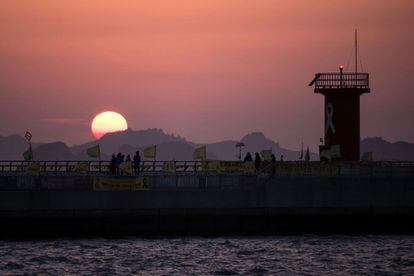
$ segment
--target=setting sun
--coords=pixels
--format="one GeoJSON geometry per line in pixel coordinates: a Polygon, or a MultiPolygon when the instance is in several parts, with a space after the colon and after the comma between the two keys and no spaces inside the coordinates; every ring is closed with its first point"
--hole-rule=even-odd
{"type": "Polygon", "coordinates": [[[107,133],[115,132],[120,131],[126,130],[128,127],[126,119],[120,114],[116,112],[108,111],[96,115],[92,122],[91,127],[92,132],[95,137],[95,138],[99,139],[100,138],[107,133]]]}

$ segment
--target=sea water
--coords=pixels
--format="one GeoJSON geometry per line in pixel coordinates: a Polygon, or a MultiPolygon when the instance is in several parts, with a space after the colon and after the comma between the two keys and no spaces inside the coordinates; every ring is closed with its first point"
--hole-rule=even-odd
{"type": "Polygon", "coordinates": [[[373,235],[354,236],[336,235],[329,236],[309,235],[293,236],[220,237],[212,238],[189,237],[144,239],[136,238],[109,239],[105,238],[40,240],[22,241],[8,240],[0,241],[0,274],[45,274],[58,275],[79,274],[110,275],[114,274],[129,275],[257,275],[279,274],[283,275],[302,274],[326,275],[369,274],[414,274],[414,236],[395,235],[391,236],[373,235]]]}

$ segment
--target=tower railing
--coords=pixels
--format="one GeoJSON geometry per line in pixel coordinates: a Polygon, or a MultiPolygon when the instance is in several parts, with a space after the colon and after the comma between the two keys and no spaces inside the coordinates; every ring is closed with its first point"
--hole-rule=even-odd
{"type": "Polygon", "coordinates": [[[311,82],[310,86],[314,84],[315,86],[315,90],[322,89],[369,89],[369,73],[346,73],[336,72],[334,73],[318,73],[315,75],[315,79],[311,82]]]}

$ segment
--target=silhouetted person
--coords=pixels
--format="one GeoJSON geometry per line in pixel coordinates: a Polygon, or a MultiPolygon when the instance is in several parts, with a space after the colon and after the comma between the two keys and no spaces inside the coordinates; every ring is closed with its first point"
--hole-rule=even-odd
{"type": "Polygon", "coordinates": [[[126,162],[131,162],[132,160],[131,161],[131,156],[128,154],[126,158],[126,162]]]}
{"type": "Polygon", "coordinates": [[[284,156],[282,154],[281,157],[280,162],[283,162],[284,160],[284,156]]]}
{"type": "Polygon", "coordinates": [[[252,157],[250,153],[251,152],[247,152],[246,156],[245,157],[243,162],[246,163],[244,162],[249,162],[253,161],[252,157]]]}
{"type": "Polygon", "coordinates": [[[257,151],[255,154],[255,159],[254,161],[255,165],[255,169],[257,173],[260,170],[262,159],[257,151]]]}
{"type": "Polygon", "coordinates": [[[119,152],[116,156],[116,170],[118,174],[119,172],[119,168],[120,166],[123,162],[124,157],[123,156],[121,152],[119,152]]]}
{"type": "Polygon", "coordinates": [[[275,175],[276,171],[276,158],[274,154],[272,154],[271,159],[271,171],[272,175],[275,175]]]}
{"type": "Polygon", "coordinates": [[[117,161],[115,155],[116,154],[112,154],[112,157],[110,163],[110,172],[113,176],[114,175],[117,173],[117,161]]]}
{"type": "Polygon", "coordinates": [[[134,172],[137,176],[139,173],[140,169],[141,157],[139,151],[136,151],[136,152],[133,158],[134,166],[134,172]]]}

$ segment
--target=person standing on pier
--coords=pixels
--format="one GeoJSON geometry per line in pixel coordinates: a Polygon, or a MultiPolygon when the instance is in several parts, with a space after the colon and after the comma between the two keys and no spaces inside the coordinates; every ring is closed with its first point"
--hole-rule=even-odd
{"type": "Polygon", "coordinates": [[[116,169],[118,174],[120,173],[120,169],[119,171],[120,166],[124,161],[124,155],[120,152],[119,152],[116,157],[116,169]]]}
{"type": "Polygon", "coordinates": [[[260,171],[261,163],[262,163],[262,159],[257,151],[255,154],[255,161],[254,159],[255,165],[255,170],[256,172],[260,171]]]}
{"type": "Polygon", "coordinates": [[[110,173],[113,175],[115,175],[117,171],[117,161],[115,155],[116,154],[112,154],[112,157],[110,163],[110,173]]]}
{"type": "Polygon", "coordinates": [[[131,160],[132,162],[131,157],[129,153],[126,158],[125,162],[131,162],[131,160]]]}
{"type": "Polygon", "coordinates": [[[246,156],[245,157],[243,162],[245,163],[248,162],[252,162],[253,160],[251,155],[250,152],[247,152],[246,156]]]}
{"type": "Polygon", "coordinates": [[[136,152],[133,158],[134,166],[134,171],[135,175],[139,175],[140,169],[141,157],[139,151],[136,151],[136,152]]]}
{"type": "Polygon", "coordinates": [[[276,158],[274,154],[272,154],[271,157],[271,171],[272,175],[275,175],[276,171],[276,158]]]}

